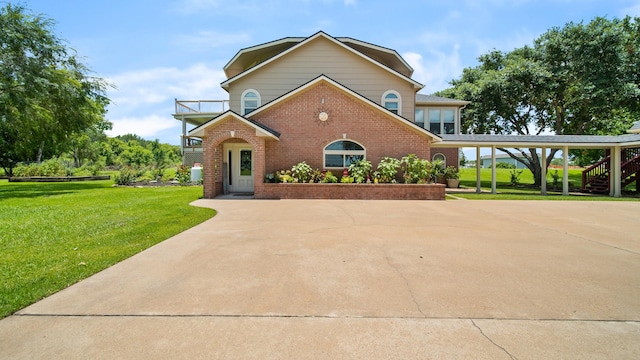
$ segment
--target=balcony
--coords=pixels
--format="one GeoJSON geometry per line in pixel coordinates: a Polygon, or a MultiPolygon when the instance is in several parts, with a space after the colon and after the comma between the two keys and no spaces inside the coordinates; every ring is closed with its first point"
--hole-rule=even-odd
{"type": "Polygon", "coordinates": [[[214,117],[228,110],[229,110],[229,100],[181,100],[175,99],[175,110],[173,117],[176,119],[195,126],[199,126],[214,117]]]}

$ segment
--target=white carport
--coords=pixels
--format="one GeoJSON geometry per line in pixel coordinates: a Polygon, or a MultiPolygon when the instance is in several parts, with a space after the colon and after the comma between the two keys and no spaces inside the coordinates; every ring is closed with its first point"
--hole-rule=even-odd
{"type": "MultiPolygon", "coordinates": [[[[577,135],[501,135],[479,134],[465,134],[461,135],[440,135],[444,141],[437,143],[436,147],[463,148],[476,148],[476,158],[480,160],[480,148],[491,148],[492,164],[492,174],[491,189],[492,193],[496,193],[496,148],[532,148],[541,149],[542,156],[541,163],[546,165],[546,149],[559,149],[563,151],[563,195],[569,195],[568,168],[568,149],[609,149],[611,153],[611,161],[613,165],[610,170],[611,180],[610,196],[621,197],[621,163],[620,154],[622,149],[640,147],[640,134],[631,134],[616,136],[577,135]]],[[[482,164],[477,159],[476,164],[476,191],[481,193],[480,169],[482,164]]],[[[541,181],[541,193],[546,196],[546,181],[541,181]]],[[[542,179],[546,179],[546,167],[542,165],[542,179]]]]}

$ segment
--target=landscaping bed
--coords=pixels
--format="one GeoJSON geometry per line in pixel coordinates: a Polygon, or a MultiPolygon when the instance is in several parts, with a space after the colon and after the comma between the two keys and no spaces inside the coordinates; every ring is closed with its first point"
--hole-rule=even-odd
{"type": "Polygon", "coordinates": [[[111,176],[107,175],[102,175],[98,176],[72,176],[50,177],[39,176],[29,177],[10,177],[8,182],[62,182],[85,181],[109,180],[111,176]]]}

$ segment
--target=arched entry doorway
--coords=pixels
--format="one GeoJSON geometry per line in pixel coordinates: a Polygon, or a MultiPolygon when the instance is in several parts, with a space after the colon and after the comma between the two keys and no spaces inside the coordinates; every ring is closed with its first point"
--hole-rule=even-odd
{"type": "Polygon", "coordinates": [[[254,175],[255,171],[254,158],[254,152],[252,146],[248,143],[225,143],[223,146],[224,180],[225,192],[254,192],[254,175]]]}

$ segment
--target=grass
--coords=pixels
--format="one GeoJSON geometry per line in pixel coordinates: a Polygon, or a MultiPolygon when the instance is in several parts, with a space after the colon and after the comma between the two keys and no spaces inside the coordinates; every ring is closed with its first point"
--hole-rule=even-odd
{"type": "Polygon", "coordinates": [[[150,188],[112,187],[112,181],[57,183],[11,183],[0,179],[0,319],[22,308],[56,292],[210,218],[216,214],[214,210],[189,206],[190,202],[202,196],[202,186],[184,187],[167,186],[150,188]]]}
{"type": "MultiPolygon", "coordinates": [[[[547,175],[547,183],[548,195],[540,195],[540,189],[532,187],[534,183],[533,174],[527,169],[523,169],[519,179],[519,184],[515,186],[511,184],[511,169],[496,169],[496,186],[497,194],[485,193],[465,193],[455,194],[456,197],[468,199],[493,200],[578,200],[601,201],[639,201],[640,199],[636,195],[617,198],[601,195],[573,195],[565,196],[561,195],[562,191],[562,183],[563,169],[558,169],[559,183],[556,191],[554,191],[552,174],[555,174],[555,169],[550,169],[547,175]]],[[[462,168],[460,171],[460,183],[461,187],[471,188],[475,189],[476,185],[476,172],[475,168],[462,168]]],[[[569,169],[568,177],[570,185],[572,185],[576,188],[580,188],[582,180],[582,171],[579,169],[569,169]]],[[[491,169],[483,168],[480,173],[481,177],[481,188],[485,191],[490,191],[491,187],[491,169]]],[[[624,190],[629,192],[635,191],[635,187],[632,185],[624,190]]]]}

